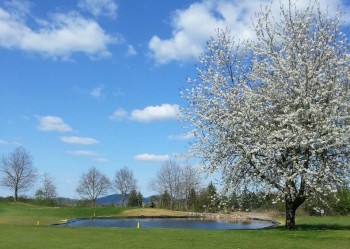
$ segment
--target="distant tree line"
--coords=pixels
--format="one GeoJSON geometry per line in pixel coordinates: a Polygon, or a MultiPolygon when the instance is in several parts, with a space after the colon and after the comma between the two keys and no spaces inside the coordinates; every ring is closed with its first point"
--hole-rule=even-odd
{"type": "MultiPolygon", "coordinates": [[[[33,159],[29,152],[22,147],[17,147],[10,153],[2,156],[0,164],[0,186],[1,186],[13,191],[13,201],[24,201],[28,199],[21,196],[33,187],[38,182],[39,174],[37,170],[33,165],[33,159]]],[[[76,191],[83,200],[82,202],[94,206],[98,198],[112,191],[116,191],[122,193],[122,201],[121,205],[125,206],[126,197],[132,190],[136,188],[136,180],[133,175],[133,172],[126,167],[117,171],[113,180],[111,180],[94,166],[81,175],[76,191]]],[[[56,187],[54,183],[54,179],[47,173],[45,173],[42,178],[42,185],[36,190],[34,199],[37,204],[54,206],[59,204],[63,198],[58,198],[56,187]]]]}
{"type": "Polygon", "coordinates": [[[144,204],[143,201],[144,198],[140,191],[136,191],[136,189],[132,189],[128,197],[128,207],[143,207],[144,204]]]}
{"type": "MultiPolygon", "coordinates": [[[[261,191],[253,191],[247,186],[239,193],[220,193],[211,181],[205,188],[199,177],[199,173],[194,167],[189,165],[182,167],[173,161],[165,161],[155,177],[149,184],[154,191],[158,192],[158,196],[153,196],[153,200],[158,207],[176,210],[181,210],[197,212],[216,212],[249,211],[256,210],[261,211],[272,210],[282,214],[286,212],[284,202],[278,198],[278,193],[268,193],[261,191]]],[[[303,204],[302,210],[311,215],[323,215],[340,214],[344,215],[350,213],[350,186],[344,186],[339,188],[335,197],[332,193],[323,193],[326,197],[326,201],[320,202],[315,202],[312,198],[303,204]]]]}
{"type": "MultiPolygon", "coordinates": [[[[189,165],[182,166],[172,160],[164,162],[154,178],[149,182],[149,187],[158,194],[150,197],[149,203],[144,203],[144,198],[140,190],[137,190],[137,182],[132,171],[126,167],[116,171],[114,178],[110,179],[96,168],[92,167],[86,172],[82,174],[76,190],[82,199],[78,205],[95,205],[98,198],[112,191],[116,191],[122,195],[121,206],[138,207],[153,206],[159,208],[197,212],[222,212],[264,210],[274,210],[281,213],[285,213],[285,205],[281,200],[277,201],[277,194],[254,191],[247,186],[239,193],[222,194],[212,182],[205,186],[196,167],[189,165]]],[[[0,200],[10,201],[33,202],[38,205],[59,206],[67,202],[66,198],[58,198],[57,189],[53,178],[46,172],[41,178],[33,164],[33,159],[29,152],[22,147],[18,147],[8,154],[2,156],[0,167],[0,185],[13,191],[13,197],[0,198],[0,200]],[[26,198],[22,195],[32,188],[40,180],[41,186],[36,190],[34,198],[26,198]]],[[[336,195],[332,193],[324,193],[324,201],[309,200],[303,204],[302,209],[310,215],[326,215],[339,214],[343,215],[350,214],[350,186],[346,185],[338,188],[336,195]]]]}
{"type": "Polygon", "coordinates": [[[189,165],[182,167],[174,161],[170,160],[165,162],[164,162],[162,166],[154,179],[150,181],[149,185],[152,190],[158,193],[161,197],[161,206],[170,208],[171,209],[188,209],[189,202],[190,196],[192,190],[199,190],[201,183],[198,172],[193,166],[189,165]]]}

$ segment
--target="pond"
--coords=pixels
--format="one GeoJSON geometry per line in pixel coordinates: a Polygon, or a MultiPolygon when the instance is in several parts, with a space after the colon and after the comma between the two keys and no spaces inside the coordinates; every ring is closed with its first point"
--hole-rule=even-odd
{"type": "Polygon", "coordinates": [[[272,221],[256,220],[251,220],[243,222],[228,222],[220,220],[211,220],[200,218],[96,218],[94,219],[77,219],[69,220],[66,224],[66,226],[79,227],[117,227],[132,228],[136,228],[139,222],[140,228],[161,228],[184,229],[212,229],[217,230],[240,229],[259,229],[269,227],[273,225],[272,221]]]}

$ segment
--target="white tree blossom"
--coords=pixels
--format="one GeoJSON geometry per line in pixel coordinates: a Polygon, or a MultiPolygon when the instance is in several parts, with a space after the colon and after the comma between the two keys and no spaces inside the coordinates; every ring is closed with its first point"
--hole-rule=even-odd
{"type": "Polygon", "coordinates": [[[346,35],[342,33],[341,14],[331,17],[321,11],[316,3],[303,10],[298,10],[290,0],[288,7],[282,5],[278,23],[268,7],[256,14],[254,29],[257,37],[255,41],[236,42],[228,30],[217,32],[217,37],[208,41],[206,52],[201,56],[200,65],[197,69],[198,78],[188,80],[191,85],[182,95],[188,100],[188,107],[183,110],[187,120],[192,123],[196,138],[191,150],[193,156],[201,158],[206,172],[223,171],[222,179],[226,189],[241,189],[245,186],[253,186],[260,191],[273,192],[286,204],[286,227],[292,230],[295,226],[295,211],[306,199],[323,196],[319,193],[333,191],[340,185],[349,180],[350,122],[350,67],[349,46],[346,35]]]}

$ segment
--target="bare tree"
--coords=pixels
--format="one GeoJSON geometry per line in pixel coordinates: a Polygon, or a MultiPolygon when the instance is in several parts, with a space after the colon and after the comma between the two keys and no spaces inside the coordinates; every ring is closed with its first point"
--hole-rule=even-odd
{"type": "Polygon", "coordinates": [[[193,125],[195,139],[192,149],[193,154],[203,159],[204,170],[208,172],[221,171],[225,192],[232,188],[238,191],[249,185],[260,191],[277,193],[277,200],[284,201],[286,210],[285,225],[287,229],[295,229],[295,211],[308,199],[322,197],[325,193],[336,192],[337,187],[349,181],[350,163],[350,89],[349,81],[350,73],[350,60],[349,45],[346,35],[342,33],[341,16],[330,17],[322,10],[316,0],[305,9],[298,9],[291,0],[288,5],[280,5],[280,15],[275,17],[269,7],[256,14],[257,18],[253,26],[257,37],[255,41],[237,42],[231,36],[229,31],[219,31],[217,37],[211,39],[208,43],[206,52],[201,56],[201,65],[197,68],[198,76],[195,80],[189,79],[191,85],[186,91],[184,95],[188,102],[188,108],[184,110],[184,114],[193,125]]]}
{"type": "Polygon", "coordinates": [[[126,195],[130,193],[131,190],[136,189],[136,179],[134,178],[132,170],[130,170],[126,167],[123,168],[116,172],[114,181],[114,185],[115,189],[121,193],[122,197],[122,202],[121,204],[123,208],[126,197],[126,195]]]}
{"type": "Polygon", "coordinates": [[[150,188],[154,191],[158,192],[161,196],[166,190],[170,197],[170,207],[173,209],[177,200],[179,200],[181,195],[182,187],[181,181],[182,171],[181,167],[174,161],[168,160],[163,163],[162,166],[158,172],[156,178],[150,182],[150,188]]]}
{"type": "Polygon", "coordinates": [[[188,209],[188,201],[192,190],[198,191],[199,190],[201,183],[199,173],[197,169],[191,165],[187,165],[182,168],[181,173],[181,180],[180,178],[181,183],[181,187],[182,197],[185,201],[185,208],[188,209]]]}
{"type": "Polygon", "coordinates": [[[111,183],[109,179],[98,170],[94,167],[92,167],[87,173],[83,173],[78,186],[75,191],[83,198],[87,198],[91,201],[93,206],[95,205],[96,201],[97,198],[101,195],[108,193],[111,187],[111,183]]]}
{"type": "Polygon", "coordinates": [[[16,147],[13,152],[8,154],[7,156],[3,156],[2,160],[2,164],[0,170],[3,174],[1,181],[2,185],[14,191],[14,198],[17,202],[19,193],[27,191],[32,187],[36,180],[37,175],[37,171],[33,166],[32,158],[30,154],[22,147],[16,147]]]}
{"type": "Polygon", "coordinates": [[[56,197],[57,197],[56,187],[54,184],[54,179],[51,177],[50,177],[48,173],[45,173],[43,177],[43,184],[36,192],[36,196],[37,196],[45,200],[51,200],[56,197]]]}

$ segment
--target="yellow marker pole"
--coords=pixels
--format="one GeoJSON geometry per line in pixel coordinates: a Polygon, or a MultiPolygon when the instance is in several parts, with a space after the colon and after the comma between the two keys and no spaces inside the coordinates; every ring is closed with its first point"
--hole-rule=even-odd
{"type": "Polygon", "coordinates": [[[140,223],[138,221],[137,225],[137,229],[141,228],[140,227],[140,223]]]}
{"type": "Polygon", "coordinates": [[[37,221],[37,226],[41,225],[40,224],[40,221],[38,219],[37,221]]]}

